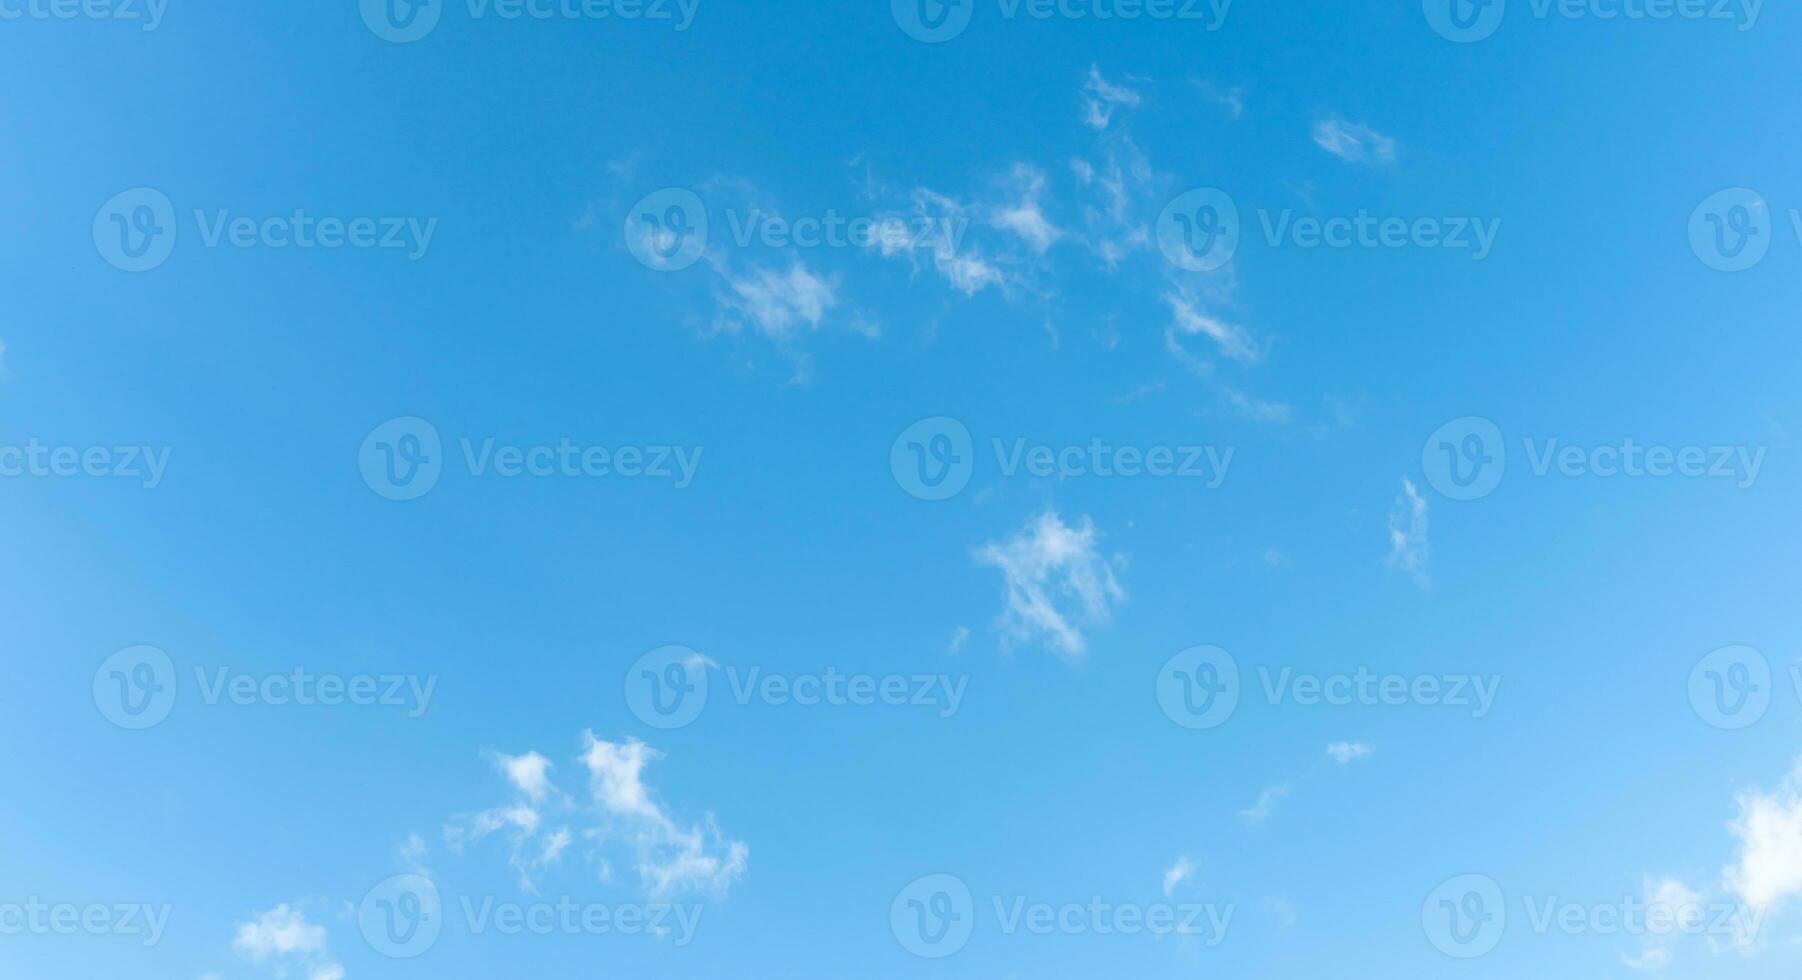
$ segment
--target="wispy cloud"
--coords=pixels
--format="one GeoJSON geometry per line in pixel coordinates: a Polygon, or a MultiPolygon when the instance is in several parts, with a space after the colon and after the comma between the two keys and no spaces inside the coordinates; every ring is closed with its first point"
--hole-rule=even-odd
{"type": "Polygon", "coordinates": [[[1374,750],[1367,744],[1359,742],[1334,742],[1327,747],[1327,755],[1338,764],[1343,766],[1355,761],[1370,757],[1374,750]]]}
{"type": "Polygon", "coordinates": [[[1083,87],[1084,122],[1094,129],[1103,130],[1108,127],[1117,107],[1138,107],[1143,101],[1140,93],[1121,84],[1110,83],[1102,75],[1097,64],[1092,66],[1083,87]]]}
{"type": "Polygon", "coordinates": [[[1388,164],[1396,160],[1397,141],[1361,123],[1351,122],[1339,116],[1329,116],[1316,122],[1312,131],[1313,140],[1321,148],[1347,162],[1388,164]]]}
{"type": "Polygon", "coordinates": [[[1192,879],[1197,869],[1193,860],[1186,856],[1179,856],[1171,867],[1164,872],[1162,883],[1163,894],[1167,897],[1173,897],[1176,889],[1184,883],[1192,879]]]}
{"type": "Polygon", "coordinates": [[[1229,359],[1246,363],[1255,363],[1263,358],[1263,352],[1245,328],[1227,323],[1200,310],[1198,298],[1186,288],[1178,287],[1166,293],[1164,298],[1172,313],[1172,321],[1165,334],[1167,349],[1182,362],[1195,367],[1204,362],[1199,357],[1191,353],[1183,342],[1187,338],[1202,337],[1212,341],[1218,354],[1229,359]]]}
{"type": "Polygon", "coordinates": [[[1410,574],[1418,586],[1424,589],[1431,586],[1428,570],[1430,556],[1428,504],[1410,480],[1403,477],[1403,495],[1398,497],[1389,516],[1389,534],[1390,548],[1387,561],[1390,567],[1410,574]]]}
{"type": "Polygon", "coordinates": [[[710,816],[699,822],[684,822],[672,817],[643,779],[644,768],[662,756],[640,741],[608,742],[584,731],[582,762],[590,777],[587,801],[559,791],[549,780],[553,765],[536,751],[517,756],[489,753],[490,759],[518,794],[513,802],[452,821],[445,827],[445,840],[455,855],[491,834],[506,830],[511,846],[509,861],[523,890],[536,893],[535,874],[558,865],[578,837],[573,827],[586,825],[580,834],[602,867],[610,866],[603,853],[609,846],[624,845],[646,892],[654,898],[692,889],[723,894],[745,870],[749,851],[744,843],[724,837],[710,816]]]}
{"type": "Polygon", "coordinates": [[[1046,511],[1009,539],[982,545],[973,554],[978,563],[1000,569],[1005,579],[1006,605],[997,623],[1009,643],[1028,643],[1041,639],[1058,653],[1075,658],[1087,652],[1087,642],[1083,630],[1109,623],[1113,606],[1126,598],[1109,561],[1100,556],[1097,531],[1090,518],[1080,517],[1073,526],[1066,525],[1054,511],[1046,511]]]}
{"type": "Polygon", "coordinates": [[[1012,200],[995,209],[991,219],[996,226],[1014,233],[1037,254],[1043,254],[1064,234],[1048,220],[1043,211],[1041,201],[1046,189],[1046,176],[1038,169],[1025,164],[1016,164],[1010,178],[1013,189],[1012,200]]]}

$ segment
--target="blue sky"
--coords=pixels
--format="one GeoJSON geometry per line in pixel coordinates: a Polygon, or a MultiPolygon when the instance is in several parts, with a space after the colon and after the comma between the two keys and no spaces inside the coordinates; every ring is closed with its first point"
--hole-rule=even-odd
{"type": "Polygon", "coordinates": [[[297,10],[199,2],[0,0],[5,307],[0,319],[0,520],[16,560],[1,564],[12,682],[1,688],[0,974],[25,977],[745,976],[1018,977],[1794,977],[1802,928],[1802,617],[1795,612],[1798,238],[1792,9],[1743,3],[1454,1],[855,5],[331,2],[297,10]]]}

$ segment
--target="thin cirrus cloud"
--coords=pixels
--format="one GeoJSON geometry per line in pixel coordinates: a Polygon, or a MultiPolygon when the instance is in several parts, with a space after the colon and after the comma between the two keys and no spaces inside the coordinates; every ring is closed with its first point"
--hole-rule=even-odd
{"type": "Polygon", "coordinates": [[[1121,107],[1137,107],[1142,104],[1143,99],[1140,93],[1122,84],[1111,83],[1102,76],[1098,65],[1092,65],[1082,90],[1085,124],[1097,130],[1107,129],[1116,110],[1121,107]]]}
{"type": "Polygon", "coordinates": [[[1397,142],[1364,124],[1351,122],[1340,116],[1335,115],[1320,119],[1313,125],[1312,134],[1314,142],[1322,149],[1346,162],[1386,164],[1396,161],[1397,142]]]}
{"type": "Polygon", "coordinates": [[[1005,606],[996,623],[1008,646],[1041,642],[1063,657],[1082,657],[1089,647],[1084,631],[1109,624],[1114,606],[1127,598],[1115,575],[1113,564],[1098,551],[1099,533],[1086,515],[1068,526],[1055,511],[1047,510],[1010,537],[982,545],[973,554],[978,564],[998,569],[1004,578],[1005,606]]]}
{"type": "Polygon", "coordinates": [[[621,852],[636,873],[642,890],[653,899],[691,890],[722,895],[746,871],[749,847],[722,834],[711,815],[695,823],[674,818],[643,779],[645,767],[663,756],[641,741],[609,742],[584,731],[581,764],[589,776],[586,797],[561,792],[550,781],[551,763],[535,751],[519,756],[492,754],[491,759],[513,788],[516,799],[495,808],[455,818],[445,826],[444,841],[455,855],[491,835],[503,832],[510,843],[509,863],[523,890],[536,893],[536,876],[562,862],[567,851],[580,839],[603,880],[612,877],[615,852],[621,852]]]}
{"type": "MultiPolygon", "coordinates": [[[[1179,269],[1162,260],[1151,231],[1158,213],[1185,185],[1176,175],[1159,169],[1132,135],[1129,116],[1147,102],[1148,79],[1107,76],[1093,64],[1079,85],[1080,118],[1089,136],[1060,167],[1020,159],[971,188],[935,188],[882,178],[864,153],[849,162],[874,230],[856,253],[906,265],[913,277],[936,277],[952,295],[968,300],[995,291],[1010,305],[1035,307],[1056,344],[1063,272],[1086,257],[1096,270],[1114,276],[1131,262],[1149,261],[1164,284],[1145,291],[1143,275],[1119,275],[1119,284],[1168,312],[1161,338],[1172,361],[1206,386],[1223,412],[1261,424],[1288,425],[1294,420],[1290,404],[1251,393],[1246,379],[1230,380],[1215,371],[1217,361],[1246,370],[1265,361],[1270,344],[1222,312],[1237,287],[1233,263],[1205,273],[1179,269]]],[[[809,339],[841,326],[874,340],[883,332],[855,299],[865,286],[859,262],[822,268],[829,256],[802,256],[789,247],[772,246],[755,255],[722,245],[716,241],[702,255],[714,308],[707,319],[713,333],[763,338],[795,363],[795,382],[810,376],[809,339]]],[[[700,184],[711,204],[777,219],[781,213],[749,180],[721,177],[700,184]]],[[[1337,152],[1382,156],[1394,142],[1341,120],[1328,120],[1320,135],[1337,152]]],[[[1240,91],[1202,90],[1237,116],[1243,107],[1240,91]]]]}
{"type": "Polygon", "coordinates": [[[1397,498],[1389,517],[1389,539],[1390,547],[1387,560],[1389,567],[1409,574],[1420,588],[1425,589],[1431,585],[1428,569],[1430,560],[1429,523],[1429,510],[1428,503],[1410,480],[1403,477],[1403,495],[1397,498]]]}
{"type": "MultiPolygon", "coordinates": [[[[1272,785],[1263,790],[1252,805],[1239,811],[1239,816],[1246,824],[1254,826],[1261,825],[1272,816],[1280,803],[1291,796],[1298,788],[1316,776],[1319,770],[1319,762],[1293,781],[1272,785]]],[[[1373,746],[1360,742],[1333,742],[1326,747],[1325,755],[1339,766],[1343,767],[1372,756],[1374,752],[1373,746]]]]}
{"type": "Polygon", "coordinates": [[[1172,897],[1179,886],[1192,879],[1197,870],[1195,862],[1187,856],[1179,856],[1170,868],[1165,871],[1163,875],[1162,887],[1163,893],[1167,898],[1172,897]]]}

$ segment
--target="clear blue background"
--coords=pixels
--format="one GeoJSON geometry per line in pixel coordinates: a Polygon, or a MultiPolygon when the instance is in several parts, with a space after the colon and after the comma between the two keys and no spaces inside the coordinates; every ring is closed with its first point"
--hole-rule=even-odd
{"type": "MultiPolygon", "coordinates": [[[[883,3],[705,4],[686,34],[651,23],[471,22],[457,6],[428,40],[395,46],[371,35],[351,2],[263,5],[175,0],[160,30],[85,22],[0,22],[1,442],[171,445],[174,462],[157,491],[107,480],[0,480],[6,683],[0,685],[0,899],[172,902],[165,943],[6,936],[0,973],[20,977],[267,975],[230,948],[234,926],[279,903],[306,903],[350,975],[744,977],[1593,977],[1625,974],[1630,938],[1513,936],[1482,962],[1448,961],[1422,938],[1419,903],[1446,876],[1480,870],[1515,890],[1599,903],[1637,894],[1647,873],[1711,887],[1733,857],[1734,792],[1779,781],[1799,749],[1797,700],[1786,685],[1763,723],[1736,734],[1704,726],[1684,694],[1689,670],[1709,649],[1748,642],[1784,668],[1797,658],[1797,362],[1802,250],[1787,229],[1758,270],[1727,277],[1697,262],[1684,235],[1691,209],[1721,187],[1756,186],[1781,210],[1802,206],[1795,165],[1797,12],[1774,4],[1749,33],[1722,24],[1536,21],[1517,10],[1496,38],[1460,47],[1430,32],[1415,2],[1238,1],[1218,34],[1175,22],[1003,21],[987,5],[961,39],[933,47],[906,38],[883,3]],[[1241,248],[1229,316],[1275,344],[1264,364],[1220,369],[1257,396],[1294,405],[1289,425],[1238,418],[1164,350],[1163,278],[1145,254],[1112,275],[1067,243],[1046,258],[1052,299],[964,296],[871,255],[815,250],[802,257],[884,327],[876,341],[829,323],[785,350],[752,332],[715,337],[707,267],[661,276],[634,262],[617,232],[630,202],[658,188],[740,178],[796,214],[865,213],[863,165],[891,184],[973,196],[1023,161],[1048,173],[1048,216],[1075,225],[1068,160],[1095,150],[1079,98],[1091,65],[1145,94],[1115,121],[1177,185],[1226,187],[1244,207],[1500,216],[1496,254],[1241,248]],[[381,960],[337,911],[390,873],[406,833],[427,837],[446,890],[515,894],[496,846],[451,860],[435,842],[443,822],[505,798],[482,750],[545,752],[574,790],[582,729],[665,751],[646,779],[685,818],[712,812],[751,865],[686,950],[648,940],[451,937],[416,965],[381,960]],[[1437,425],[1470,413],[1495,419],[1510,439],[1769,445],[1757,487],[1685,480],[1510,479],[1484,502],[1432,497],[1432,589],[1385,567],[1387,511],[1437,425]],[[1001,936],[986,928],[953,960],[914,960],[888,934],[888,901],[915,876],[949,870],[985,895],[1152,902],[1174,857],[1193,856],[1203,897],[1240,906],[1229,942],[1201,955],[1145,938],[1001,936]],[[1449,709],[1245,707],[1225,729],[1188,733],[1157,711],[1152,678],[1172,652],[1217,643],[1251,666],[1503,674],[1499,706],[1480,722],[1449,709]],[[628,714],[619,687],[628,663],[667,642],[768,671],[968,672],[970,693],[955,719],[908,709],[714,707],[689,729],[656,733],[628,714]],[[990,434],[1050,443],[1209,443],[1238,449],[1220,491],[1160,480],[998,480],[991,468],[951,503],[915,501],[888,474],[889,443],[910,422],[941,413],[990,434]],[[96,713],[88,690],[98,663],[133,642],[162,646],[180,667],[438,674],[431,712],[203,707],[192,696],[157,730],[126,734],[96,713]],[[699,482],[473,480],[455,471],[425,500],[398,505],[369,492],[355,463],[365,433],[408,414],[455,438],[704,445],[699,482]],[[998,642],[1001,578],[969,555],[1047,508],[1093,518],[1129,596],[1080,664],[998,642]],[[293,211],[437,216],[430,256],[200,248],[190,210],[283,215],[293,211]],[[132,277],[105,264],[89,236],[100,203],[138,185],[174,199],[185,237],[164,268],[132,277]],[[1314,146],[1309,126],[1335,113],[1396,138],[1393,165],[1349,165],[1314,146]],[[1376,747],[1362,765],[1322,770],[1256,828],[1236,813],[1347,738],[1376,747]],[[1245,91],[1240,120],[1198,95],[1190,79],[1245,91]],[[1276,897],[1295,907],[1286,930],[1263,907],[1276,897]]],[[[1748,960],[1681,946],[1669,977],[1794,977],[1794,920],[1778,920],[1772,950],[1748,960]]],[[[569,870],[546,893],[629,902],[633,891],[569,870]]]]}

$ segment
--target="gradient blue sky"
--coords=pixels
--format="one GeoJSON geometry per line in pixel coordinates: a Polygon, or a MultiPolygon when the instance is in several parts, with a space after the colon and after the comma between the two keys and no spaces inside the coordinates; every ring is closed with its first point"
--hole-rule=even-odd
{"type": "Polygon", "coordinates": [[[0,699],[0,901],[166,906],[161,937],[0,934],[0,975],[37,978],[478,977],[1546,977],[1793,978],[1802,923],[1798,662],[1796,310],[1801,309],[1795,10],[1773,4],[1753,22],[1569,18],[1513,0],[1494,35],[1466,45],[1436,34],[1419,1],[1236,0],[1223,22],[1007,18],[989,1],[945,44],[914,41],[885,2],[766,6],[702,0],[687,31],[667,21],[475,17],[459,2],[418,42],[378,38],[351,0],[293,6],[171,0],[157,27],[94,18],[0,20],[1,447],[148,446],[170,452],[158,486],[124,477],[0,477],[7,663],[0,699]],[[374,885],[403,872],[427,875],[447,899],[702,904],[695,937],[470,935],[454,922],[421,960],[391,960],[364,940],[356,911],[374,885]],[[1616,905],[1673,882],[1700,899],[1769,908],[1754,949],[1716,949],[1707,937],[1534,934],[1522,899],[1616,905]],[[1004,934],[990,898],[1035,902],[1206,903],[1235,909],[1227,939],[1211,949],[1184,937],[1004,934]],[[695,480],[474,477],[460,460],[461,438],[517,445],[701,447],[695,480]],[[1266,704],[1258,669],[1500,677],[1494,707],[1266,704]],[[428,251],[208,247],[192,213],[263,217],[310,215],[436,220],[428,251]],[[959,222],[957,253],[735,244],[728,215],[913,217],[917,206],[959,222]],[[194,671],[406,676],[435,683],[429,708],[205,704],[194,671]],[[1500,221],[1494,249],[1310,248],[1264,240],[1258,212],[1500,221]],[[1232,449],[1225,480],[1003,474],[994,442],[1232,449]],[[1534,475],[1523,445],[1763,448],[1757,480],[1534,475]],[[958,710],[733,702],[730,678],[764,674],[946,675],[966,685],[958,710]],[[913,957],[891,930],[890,905],[911,881],[942,872],[966,882],[978,906],[969,945],[944,960],[913,957]],[[1492,953],[1463,962],[1434,947],[1421,911],[1442,881],[1484,874],[1508,894],[1510,931],[1492,953]],[[1245,674],[1238,712],[1218,728],[1188,730],[1159,710],[1159,671],[1180,650],[1226,649],[1245,674]],[[1153,232],[1165,203],[1195,187],[1229,194],[1244,227],[1230,264],[1197,274],[1168,261],[1153,232]],[[386,500],[358,469],[367,436],[391,419],[415,416],[443,435],[443,479],[420,500],[386,500]],[[93,693],[107,658],[140,644],[165,651],[181,683],[172,714],[144,732],[114,726],[93,693]],[[914,497],[890,469],[898,434],[931,417],[955,418],[975,440],[970,486],[943,502],[914,497]],[[166,263],[138,274],[109,265],[93,229],[109,198],[142,186],[171,200],[179,233],[166,263]],[[639,657],[674,643],[708,658],[709,703],[692,725],[657,729],[627,703],[639,657]],[[634,204],[667,187],[694,192],[714,225],[701,262],[665,273],[633,259],[634,204]],[[1711,650],[1750,645],[1771,665],[1769,711],[1737,731],[1708,724],[1689,685],[1711,650]],[[1450,500],[1423,459],[1441,425],[1487,418],[1508,448],[1506,477],[1481,500],[1450,500]],[[1718,272],[1688,234],[1705,198],[1741,186],[1762,194],[1769,255],[1747,272],[1718,272]],[[524,871],[563,826],[573,835],[560,857],[524,871]],[[644,872],[699,858],[660,886],[644,872]]]}

